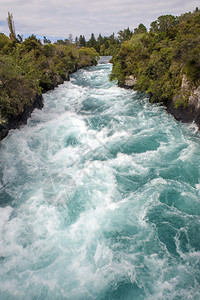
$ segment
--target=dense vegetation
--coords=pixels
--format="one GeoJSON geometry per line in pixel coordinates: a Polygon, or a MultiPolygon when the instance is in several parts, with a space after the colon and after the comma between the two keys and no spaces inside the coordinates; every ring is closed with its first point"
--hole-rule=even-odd
{"type": "Polygon", "coordinates": [[[95,37],[93,33],[92,33],[90,38],[88,42],[86,42],[86,45],[89,47],[93,47],[99,54],[104,56],[109,55],[116,55],[119,50],[120,46],[120,42],[118,38],[115,38],[114,33],[108,37],[102,37],[101,33],[96,40],[95,37]]]}
{"type": "MultiPolygon", "coordinates": [[[[111,56],[117,54],[120,48],[120,41],[118,37],[115,37],[114,33],[108,37],[102,37],[101,33],[100,35],[99,33],[97,40],[92,32],[90,39],[87,42],[84,35],[80,35],[80,38],[76,37],[74,43],[74,45],[78,48],[84,47],[93,48],[101,55],[104,56],[111,56]]],[[[61,40],[57,40],[55,44],[62,45],[69,45],[73,43],[73,38],[70,34],[68,39],[61,40]]]]}
{"type": "Polygon", "coordinates": [[[36,96],[41,93],[53,88],[68,78],[69,74],[79,68],[97,64],[98,53],[92,48],[87,48],[83,47],[78,49],[73,45],[68,46],[48,43],[43,45],[33,34],[24,41],[20,41],[16,38],[15,34],[12,30],[9,38],[2,33],[0,35],[0,124],[3,124],[7,119],[18,116],[29,106],[31,106],[36,96]]]}
{"type": "Polygon", "coordinates": [[[111,80],[117,79],[119,85],[123,86],[128,76],[132,75],[136,79],[136,83],[133,89],[143,92],[149,93],[152,101],[167,101],[176,95],[177,100],[175,106],[187,106],[188,95],[181,89],[183,74],[185,74],[191,86],[196,87],[200,85],[200,12],[198,8],[192,13],[187,13],[179,17],[175,17],[171,15],[166,15],[159,17],[156,21],[152,22],[149,32],[146,31],[141,24],[129,40],[122,43],[120,50],[112,59],[113,65],[111,80]]]}
{"type": "MultiPolygon", "coordinates": [[[[114,33],[108,37],[104,36],[104,38],[100,33],[96,39],[94,33],[92,33],[90,38],[87,42],[84,35],[80,35],[80,38],[76,37],[74,42],[73,38],[71,34],[69,34],[69,37],[63,40],[58,40],[57,39],[56,44],[63,45],[70,45],[74,43],[75,44],[77,48],[84,47],[94,48],[100,55],[105,56],[111,56],[115,55],[119,52],[121,43],[125,41],[130,39],[132,37],[133,33],[129,28],[122,30],[121,29],[118,33],[116,37],[114,33]]],[[[146,27],[142,24],[140,24],[138,28],[134,29],[134,32],[138,31],[142,32],[146,32],[147,31],[146,27]]],[[[44,41],[46,44],[46,42],[50,43],[51,41],[46,39],[46,37],[44,37],[44,41]]]]}

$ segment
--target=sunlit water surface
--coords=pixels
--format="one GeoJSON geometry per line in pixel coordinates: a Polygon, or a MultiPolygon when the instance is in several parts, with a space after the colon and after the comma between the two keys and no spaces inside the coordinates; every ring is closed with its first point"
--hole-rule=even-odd
{"type": "Polygon", "coordinates": [[[200,299],[200,137],[195,126],[178,123],[158,104],[150,104],[145,96],[132,91],[118,88],[115,83],[109,83],[110,64],[102,60],[99,65],[79,71],[71,76],[71,80],[44,95],[45,105],[42,111],[35,110],[27,125],[19,130],[14,130],[1,142],[0,161],[0,299],[68,299],[72,300],[107,299],[119,300],[158,299],[200,299]]]}

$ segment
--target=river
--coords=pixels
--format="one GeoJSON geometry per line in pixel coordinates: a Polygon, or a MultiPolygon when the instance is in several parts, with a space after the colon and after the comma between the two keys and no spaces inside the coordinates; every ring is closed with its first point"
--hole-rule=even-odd
{"type": "Polygon", "coordinates": [[[180,124],[172,118],[161,104],[151,104],[145,95],[117,87],[115,82],[109,82],[109,75],[112,66],[104,57],[97,66],[83,69],[71,75],[71,80],[44,95],[45,104],[43,110],[35,110],[27,125],[18,130],[11,130],[8,136],[1,142],[0,158],[0,300],[34,299],[105,300],[170,299],[200,299],[200,136],[195,125],[180,124]]]}

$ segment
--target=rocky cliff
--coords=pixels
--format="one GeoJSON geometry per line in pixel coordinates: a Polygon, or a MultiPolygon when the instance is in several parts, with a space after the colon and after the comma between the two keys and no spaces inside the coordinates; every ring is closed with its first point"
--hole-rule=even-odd
{"type": "Polygon", "coordinates": [[[173,97],[172,101],[168,101],[166,104],[167,110],[170,113],[179,121],[188,123],[195,122],[198,126],[200,129],[200,86],[197,87],[193,86],[187,78],[185,74],[184,74],[182,78],[181,90],[181,94],[174,97],[173,97]]]}

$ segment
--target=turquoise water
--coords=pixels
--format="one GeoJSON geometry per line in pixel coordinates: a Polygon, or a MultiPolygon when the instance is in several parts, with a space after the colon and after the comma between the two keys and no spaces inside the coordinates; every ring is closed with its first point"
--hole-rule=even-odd
{"type": "Polygon", "coordinates": [[[45,105],[42,111],[35,110],[27,125],[19,130],[12,130],[1,143],[0,158],[0,299],[82,299],[134,299],[200,299],[200,136],[195,126],[178,123],[159,104],[150,104],[145,96],[132,91],[118,88],[115,83],[110,83],[108,78],[112,65],[103,61],[99,65],[79,71],[71,76],[71,80],[44,95],[45,105]]]}

